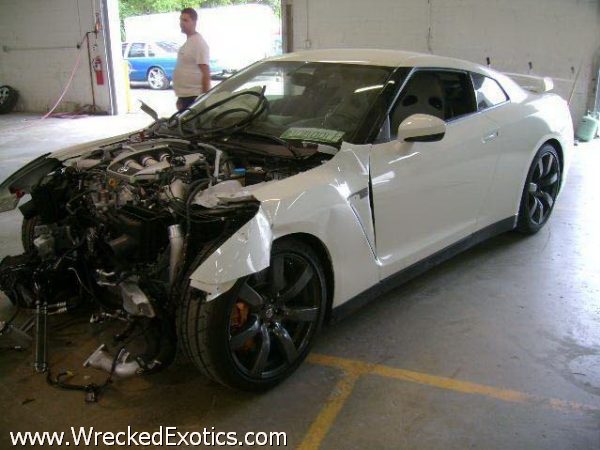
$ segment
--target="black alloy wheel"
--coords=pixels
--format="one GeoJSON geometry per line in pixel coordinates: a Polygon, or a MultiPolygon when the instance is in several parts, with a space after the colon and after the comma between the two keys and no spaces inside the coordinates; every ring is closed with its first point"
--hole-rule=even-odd
{"type": "Polygon", "coordinates": [[[267,269],[238,281],[232,290],[212,301],[204,302],[196,300],[184,301],[183,307],[187,310],[179,330],[182,335],[184,350],[202,371],[212,379],[228,386],[245,390],[264,390],[276,385],[293,372],[305,358],[323,321],[326,304],[326,280],[318,257],[310,246],[295,240],[287,240],[274,243],[270,265],[267,269]]]}
{"type": "Polygon", "coordinates": [[[539,231],[549,219],[559,192],[561,180],[561,165],[559,157],[554,147],[547,144],[542,147],[537,153],[529,170],[525,185],[523,191],[519,214],[518,225],[518,230],[525,233],[531,234],[539,231]]]}
{"type": "Polygon", "coordinates": [[[314,332],[318,327],[321,314],[320,285],[315,269],[309,260],[297,252],[285,251],[277,254],[273,257],[271,265],[267,270],[248,278],[241,286],[236,304],[232,310],[230,322],[229,348],[234,361],[239,370],[250,378],[267,379],[275,377],[283,372],[297,360],[310,343],[314,332]]]}

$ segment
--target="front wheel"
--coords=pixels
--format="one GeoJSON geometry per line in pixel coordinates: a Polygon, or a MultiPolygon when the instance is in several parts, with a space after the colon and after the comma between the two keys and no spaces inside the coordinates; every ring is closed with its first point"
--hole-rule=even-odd
{"type": "Polygon", "coordinates": [[[28,218],[24,218],[22,223],[21,230],[21,241],[25,252],[33,251],[35,247],[33,242],[34,238],[35,227],[41,224],[41,219],[38,215],[28,218]]]}
{"type": "Polygon", "coordinates": [[[533,234],[540,230],[548,220],[551,214],[560,188],[561,176],[561,166],[558,154],[556,150],[553,146],[546,144],[540,148],[533,160],[523,189],[517,225],[517,230],[526,234],[533,234]]]}
{"type": "Polygon", "coordinates": [[[148,72],[147,76],[147,80],[151,88],[155,90],[163,90],[169,88],[170,82],[164,71],[160,68],[156,67],[152,67],[148,72]]]}
{"type": "Polygon", "coordinates": [[[201,371],[210,378],[229,387],[251,391],[265,390],[274,386],[291,374],[305,358],[323,321],[326,305],[326,279],[318,257],[310,246],[295,240],[277,241],[273,247],[270,267],[256,274],[240,279],[230,291],[214,300],[206,302],[202,293],[188,285],[178,315],[178,332],[184,351],[201,371]]]}

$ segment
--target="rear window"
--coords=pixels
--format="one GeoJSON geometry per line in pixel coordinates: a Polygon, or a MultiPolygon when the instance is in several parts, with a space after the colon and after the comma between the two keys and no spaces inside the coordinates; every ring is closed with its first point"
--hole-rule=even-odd
{"type": "Polygon", "coordinates": [[[145,55],[145,45],[142,43],[135,43],[131,45],[129,52],[129,57],[144,57],[145,55]]]}
{"type": "Polygon", "coordinates": [[[179,47],[176,43],[167,41],[159,41],[161,42],[156,42],[156,44],[160,49],[166,53],[177,53],[179,48],[179,47]]]}
{"type": "Polygon", "coordinates": [[[498,105],[507,101],[508,97],[496,80],[480,74],[472,73],[471,75],[475,91],[478,110],[483,110],[498,105]]]}

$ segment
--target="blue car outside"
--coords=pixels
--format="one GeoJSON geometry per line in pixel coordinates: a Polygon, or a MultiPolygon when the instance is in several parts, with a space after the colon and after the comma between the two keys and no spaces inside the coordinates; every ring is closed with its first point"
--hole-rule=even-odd
{"type": "MultiPolygon", "coordinates": [[[[123,58],[128,61],[130,74],[130,82],[147,82],[152,89],[166,89],[170,87],[172,80],[177,58],[178,44],[168,41],[159,41],[155,42],[135,42],[122,44],[123,58]]],[[[210,65],[211,77],[227,72],[220,66],[216,60],[210,59],[210,65]]]]}

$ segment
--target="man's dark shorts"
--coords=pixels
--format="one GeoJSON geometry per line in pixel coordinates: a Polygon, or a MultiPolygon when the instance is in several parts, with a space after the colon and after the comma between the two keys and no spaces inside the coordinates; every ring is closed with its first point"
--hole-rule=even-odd
{"type": "Polygon", "coordinates": [[[189,97],[178,97],[179,102],[180,104],[180,108],[179,110],[181,111],[187,108],[192,105],[197,98],[197,96],[191,96],[189,97]]]}

